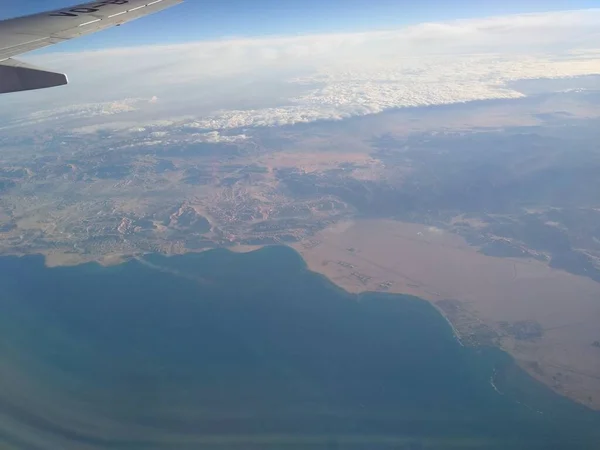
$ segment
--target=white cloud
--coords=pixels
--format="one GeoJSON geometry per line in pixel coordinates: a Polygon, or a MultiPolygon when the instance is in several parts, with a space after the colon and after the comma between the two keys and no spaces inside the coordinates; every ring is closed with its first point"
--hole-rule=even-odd
{"type": "Polygon", "coordinates": [[[213,131],[206,133],[201,133],[193,135],[196,139],[197,142],[222,143],[222,142],[229,143],[233,143],[243,141],[247,139],[247,136],[243,134],[239,135],[223,135],[217,131],[213,131]]]}
{"type": "Polygon", "coordinates": [[[74,82],[70,87],[10,97],[22,120],[28,107],[39,111],[39,104],[51,110],[29,116],[30,120],[40,121],[56,117],[85,117],[136,111],[138,120],[146,122],[185,116],[197,127],[209,130],[306,122],[322,119],[336,119],[380,112],[389,108],[443,104],[485,99],[516,98],[524,95],[508,87],[509,81],[547,77],[567,77],[600,73],[600,13],[598,9],[422,24],[398,30],[363,33],[241,39],[67,54],[51,54],[35,58],[35,63],[68,72],[74,82]],[[122,98],[146,98],[133,103],[122,98]]]}
{"type": "Polygon", "coordinates": [[[29,115],[29,119],[33,121],[41,121],[57,117],[73,118],[78,117],[92,117],[100,115],[110,115],[134,111],[136,110],[136,104],[140,101],[136,99],[123,99],[125,100],[87,104],[76,104],[60,108],[38,111],[29,115]]]}

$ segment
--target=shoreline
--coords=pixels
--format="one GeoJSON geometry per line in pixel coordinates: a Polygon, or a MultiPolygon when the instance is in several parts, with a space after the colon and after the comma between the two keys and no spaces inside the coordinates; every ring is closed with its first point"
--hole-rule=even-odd
{"type": "MultiPolygon", "coordinates": [[[[417,297],[433,306],[450,327],[454,337],[461,347],[473,345],[471,333],[464,335],[462,329],[463,323],[457,323],[435,302],[448,298],[462,299],[459,295],[448,294],[442,289],[435,289],[406,274],[388,268],[385,259],[381,262],[359,249],[342,245],[311,245],[314,241],[311,236],[310,246],[303,247],[302,242],[283,245],[293,250],[301,257],[307,269],[324,277],[333,285],[351,294],[371,292],[388,292],[392,294],[409,295],[417,297]],[[340,264],[341,256],[352,263],[340,264]],[[387,287],[378,289],[385,282],[387,287]],[[376,269],[379,273],[372,273],[376,269]]],[[[575,367],[569,377],[560,379],[564,384],[557,385],[553,372],[555,363],[550,363],[550,371],[545,364],[544,355],[553,349],[541,342],[524,347],[513,339],[496,341],[490,344],[509,354],[526,373],[555,392],[593,410],[600,411],[600,396],[591,396],[590,392],[600,392],[600,377],[596,380],[586,375],[585,371],[575,367]],[[577,370],[584,375],[576,377],[577,370]]],[[[127,260],[140,258],[132,255],[109,255],[101,259],[81,258],[79,264],[71,258],[67,261],[57,256],[57,251],[44,255],[47,267],[72,266],[93,262],[104,266],[117,265],[127,260]]],[[[259,250],[269,245],[237,246],[221,247],[234,253],[246,253],[259,250]]],[[[352,231],[355,221],[350,226],[341,228],[337,226],[333,232],[319,238],[335,238],[352,231]]],[[[486,326],[489,322],[485,318],[474,315],[468,320],[486,326]]],[[[201,253],[213,249],[207,248],[200,251],[186,251],[181,253],[201,253]]],[[[458,245],[456,251],[465,252],[465,247],[458,245]]],[[[464,319],[461,310],[454,319],[464,319]]],[[[410,228],[416,226],[409,223],[410,228]]],[[[565,273],[566,278],[572,276],[565,273]]]]}
{"type": "Polygon", "coordinates": [[[317,233],[306,240],[289,245],[301,255],[310,271],[319,273],[337,286],[351,293],[382,292],[415,296],[431,304],[448,323],[458,342],[464,346],[494,346],[509,354],[526,373],[555,392],[593,410],[600,411],[600,353],[590,344],[598,339],[597,319],[600,315],[600,284],[588,278],[551,268],[547,264],[533,260],[485,256],[459,236],[423,225],[382,219],[351,220],[346,226],[336,225],[317,233]],[[448,309],[437,304],[443,300],[449,300],[448,309]]]}

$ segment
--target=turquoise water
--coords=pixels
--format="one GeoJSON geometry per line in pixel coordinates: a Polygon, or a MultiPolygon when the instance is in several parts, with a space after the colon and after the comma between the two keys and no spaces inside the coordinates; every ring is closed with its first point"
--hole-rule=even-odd
{"type": "Polygon", "coordinates": [[[519,370],[505,354],[495,349],[479,350],[460,347],[444,319],[426,302],[407,296],[371,294],[356,297],[340,290],[322,277],[307,270],[301,258],[290,248],[272,247],[248,254],[236,254],[221,250],[169,258],[157,255],[107,268],[92,264],[69,268],[45,268],[42,257],[0,258],[0,449],[253,449],[257,448],[332,449],[600,449],[600,416],[552,393],[519,370]],[[490,383],[493,375],[500,394],[490,383]]]}

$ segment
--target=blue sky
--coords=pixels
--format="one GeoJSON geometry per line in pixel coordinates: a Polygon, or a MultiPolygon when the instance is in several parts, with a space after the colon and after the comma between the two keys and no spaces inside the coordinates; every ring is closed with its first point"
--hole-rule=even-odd
{"type": "MultiPolygon", "coordinates": [[[[184,4],[162,13],[95,36],[88,37],[61,46],[65,51],[82,48],[109,47],[165,42],[182,42],[223,37],[297,34],[346,31],[358,31],[393,27],[427,21],[437,21],[458,18],[471,18],[494,15],[598,7],[597,0],[367,0],[188,0],[184,4]]],[[[65,0],[21,0],[0,2],[0,17],[9,17],[47,10],[81,2],[65,0]]]]}

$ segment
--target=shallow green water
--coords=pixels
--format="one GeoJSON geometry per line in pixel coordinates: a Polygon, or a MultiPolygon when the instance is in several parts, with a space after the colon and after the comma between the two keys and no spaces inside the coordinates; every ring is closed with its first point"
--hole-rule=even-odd
{"type": "Polygon", "coordinates": [[[155,255],[107,269],[96,265],[47,269],[40,257],[0,259],[0,439],[1,449],[139,449],[252,448],[453,449],[596,449],[600,443],[600,416],[553,394],[516,368],[501,351],[465,349],[456,342],[448,325],[430,305],[412,297],[372,294],[356,297],[342,291],[320,276],[307,271],[301,257],[286,247],[271,247],[247,255],[220,251],[169,258],[155,255]],[[500,393],[491,386],[492,375],[500,393]]]}

